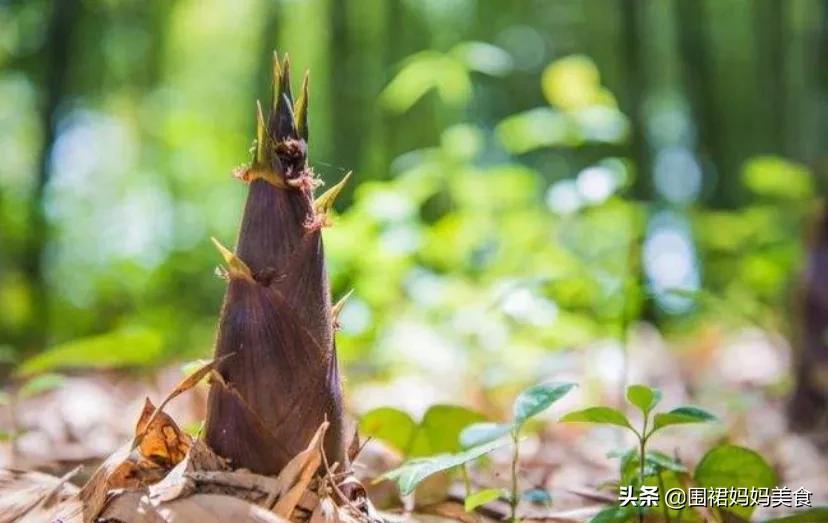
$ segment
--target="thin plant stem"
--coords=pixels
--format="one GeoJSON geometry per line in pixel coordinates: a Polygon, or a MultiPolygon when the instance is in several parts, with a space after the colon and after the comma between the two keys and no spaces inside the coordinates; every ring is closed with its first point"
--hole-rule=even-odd
{"type": "Polygon", "coordinates": [[[465,497],[468,498],[471,494],[471,485],[467,465],[465,462],[461,467],[461,471],[463,479],[465,492],[465,497]]]}
{"type": "MultiPolygon", "coordinates": [[[[644,481],[645,458],[646,446],[646,438],[642,437],[640,440],[640,454],[639,459],[640,463],[639,470],[639,497],[643,489],[644,481]]],[[[639,523],[643,523],[644,519],[644,513],[639,506],[638,515],[638,519],[639,523]]]]}
{"type": "Polygon", "coordinates": [[[516,516],[518,501],[518,476],[519,454],[519,449],[518,430],[516,429],[512,431],[513,447],[513,452],[511,472],[511,485],[510,508],[510,522],[515,523],[518,521],[516,516]]]}
{"type": "MultiPolygon", "coordinates": [[[[639,439],[640,446],[639,447],[639,497],[643,488],[645,479],[646,444],[648,436],[647,432],[648,420],[649,415],[644,415],[643,427],[639,439]]],[[[639,507],[638,514],[638,522],[643,523],[644,519],[644,512],[641,507],[639,507]]]]}
{"type": "Polygon", "coordinates": [[[666,523],[670,523],[671,519],[669,513],[669,509],[666,503],[666,492],[662,474],[662,470],[659,468],[657,473],[657,477],[659,488],[660,498],[664,519],[666,523]]]}

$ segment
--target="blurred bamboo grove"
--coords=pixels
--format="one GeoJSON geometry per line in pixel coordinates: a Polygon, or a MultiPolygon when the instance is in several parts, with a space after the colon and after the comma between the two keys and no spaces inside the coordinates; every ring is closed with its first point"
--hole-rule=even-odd
{"type": "MultiPolygon", "coordinates": [[[[805,254],[808,224],[818,212],[828,166],[828,4],[815,0],[548,1],[398,0],[227,1],[1,0],[0,11],[0,352],[7,369],[26,374],[76,367],[143,367],[210,354],[224,282],[212,276],[218,257],[208,242],[211,235],[233,244],[245,188],[228,180],[233,167],[247,160],[255,122],[253,100],[266,98],[272,49],[287,50],[295,67],[311,69],[312,165],[329,185],[351,168],[356,174],[325,237],[335,297],[356,290],[341,317],[340,356],[351,382],[403,374],[456,377],[458,366],[487,386],[540,378],[560,365],[560,349],[584,347],[602,340],[619,346],[635,323],[648,322],[679,347],[703,345],[718,333],[748,327],[796,341],[796,287],[805,254]]],[[[748,372],[749,381],[791,389],[790,377],[748,372]]],[[[609,358],[609,372],[623,364],[609,358]]]]}

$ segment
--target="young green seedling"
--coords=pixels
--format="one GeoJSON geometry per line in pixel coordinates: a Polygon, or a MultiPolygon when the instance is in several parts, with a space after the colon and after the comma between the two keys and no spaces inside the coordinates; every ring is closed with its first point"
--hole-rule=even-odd
{"type": "MultiPolygon", "coordinates": [[[[516,510],[519,499],[517,478],[518,468],[518,452],[519,434],[526,421],[541,413],[571,390],[576,385],[572,383],[548,383],[533,386],[525,390],[518,396],[513,405],[512,421],[505,423],[480,422],[467,425],[458,437],[460,445],[464,450],[457,452],[446,452],[433,456],[411,459],[396,469],[389,471],[378,479],[395,480],[403,495],[410,495],[422,481],[433,474],[465,465],[508,443],[501,438],[510,434],[513,445],[513,457],[511,467],[511,493],[505,494],[510,499],[511,521],[516,521],[516,510]]],[[[469,511],[504,495],[501,489],[484,489],[473,493],[469,491],[467,482],[467,493],[464,507],[469,511]]],[[[388,412],[372,414],[372,420],[380,415],[387,418],[388,412]]],[[[401,441],[411,441],[409,436],[399,438],[394,436],[401,441]]],[[[411,446],[406,442],[405,447],[411,446]]]]}
{"type": "MultiPolygon", "coordinates": [[[[616,409],[604,406],[592,407],[569,413],[560,419],[564,422],[581,422],[605,424],[620,426],[633,432],[638,440],[637,457],[639,466],[636,486],[640,489],[644,482],[646,477],[653,474],[647,474],[646,466],[648,462],[656,462],[657,454],[647,454],[647,443],[654,433],[665,427],[678,424],[697,423],[711,421],[716,419],[713,415],[697,407],[685,406],[676,408],[667,412],[653,413],[653,409],[661,401],[661,391],[642,385],[632,385],[627,388],[626,395],[628,402],[640,410],[643,418],[641,429],[635,429],[624,414],[616,409]]],[[[638,516],[639,521],[643,521],[643,511],[639,511],[638,516]]],[[[656,463],[654,470],[661,466],[656,463]]]]}
{"type": "MultiPolygon", "coordinates": [[[[520,497],[518,493],[519,443],[520,432],[526,422],[544,411],[570,391],[576,385],[572,383],[547,383],[533,386],[523,391],[516,399],[513,405],[512,420],[506,423],[480,423],[472,424],[460,433],[460,444],[466,448],[480,446],[499,439],[507,434],[511,436],[513,447],[513,453],[511,467],[511,491],[508,495],[510,506],[510,518],[512,522],[517,521],[516,511],[520,497]]],[[[478,493],[469,497],[482,496],[489,501],[493,500],[491,492],[485,495],[478,493]]],[[[482,503],[466,503],[476,506],[482,503]]]]}

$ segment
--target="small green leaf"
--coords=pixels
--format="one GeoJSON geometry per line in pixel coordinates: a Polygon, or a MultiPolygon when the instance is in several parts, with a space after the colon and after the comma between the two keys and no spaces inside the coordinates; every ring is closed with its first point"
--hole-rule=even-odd
{"type": "Polygon", "coordinates": [[[665,413],[655,414],[653,431],[672,425],[694,423],[699,423],[711,421],[715,421],[717,417],[704,410],[696,407],[687,406],[677,408],[665,413]]]}
{"type": "Polygon", "coordinates": [[[474,493],[466,497],[464,503],[465,511],[470,512],[474,510],[478,507],[497,499],[503,495],[502,489],[497,489],[493,488],[491,489],[485,489],[474,493]]]}
{"type": "MultiPolygon", "coordinates": [[[[623,456],[619,464],[619,475],[621,480],[620,484],[627,485],[638,484],[641,480],[641,471],[639,463],[639,458],[638,451],[634,450],[623,456]]],[[[644,482],[658,473],[658,467],[653,464],[650,460],[646,460],[643,475],[644,482]]]]}
{"type": "Polygon", "coordinates": [[[570,391],[577,384],[571,383],[547,383],[533,386],[523,391],[516,399],[513,406],[513,416],[515,425],[519,427],[528,419],[542,412],[570,391]]]}
{"type": "MultiPolygon", "coordinates": [[[[752,450],[734,445],[726,444],[715,447],[707,452],[697,466],[693,477],[699,486],[707,488],[732,487],[736,488],[745,487],[770,488],[776,485],[777,481],[775,472],[759,454],[752,450]]],[[[749,506],[728,506],[726,510],[731,512],[748,521],[755,507],[749,506]]]]}
{"type": "Polygon", "coordinates": [[[645,416],[658,404],[662,396],[660,391],[644,385],[632,385],[627,388],[626,393],[627,400],[633,405],[640,409],[645,416]]]}
{"type": "Polygon", "coordinates": [[[20,399],[26,399],[60,387],[66,381],[63,375],[52,373],[48,373],[33,377],[25,382],[18,391],[18,395],[20,399]]]}
{"type": "Polygon", "coordinates": [[[476,423],[468,426],[459,434],[459,442],[462,448],[469,448],[496,440],[510,433],[514,425],[489,422],[482,423],[476,423]]]}
{"type": "Polygon", "coordinates": [[[117,368],[141,366],[156,364],[162,356],[164,347],[163,339],[158,331],[139,327],[130,327],[95,336],[75,340],[54,346],[24,361],[16,371],[17,375],[26,376],[62,368],[117,368]]]}
{"type": "MultiPolygon", "coordinates": [[[[688,470],[682,463],[667,455],[658,451],[648,451],[646,454],[646,465],[656,469],[670,470],[674,472],[684,473],[688,470]]],[[[614,458],[621,458],[622,465],[628,462],[637,467],[639,462],[638,457],[639,450],[635,448],[622,451],[613,451],[607,454],[607,457],[614,458]]]]}
{"type": "Polygon", "coordinates": [[[661,452],[655,451],[649,451],[646,455],[646,462],[659,468],[681,473],[687,472],[687,468],[681,463],[661,452]]]}
{"type": "Polygon", "coordinates": [[[761,523],[823,523],[828,520],[828,507],[824,506],[825,507],[817,507],[781,517],[765,520],[761,523]]]}
{"type": "Polygon", "coordinates": [[[416,434],[408,452],[409,457],[416,457],[446,453],[452,453],[462,450],[459,440],[460,433],[469,425],[482,421],[486,418],[481,414],[461,406],[449,405],[434,405],[427,410],[416,430],[416,434]]]}
{"type": "Polygon", "coordinates": [[[629,422],[624,414],[617,410],[609,407],[591,407],[582,410],[569,413],[561,418],[561,422],[581,422],[607,424],[617,425],[627,428],[632,428],[629,422]]]}
{"type": "Polygon", "coordinates": [[[395,469],[384,474],[380,479],[387,479],[396,481],[400,490],[403,495],[409,495],[416,489],[417,485],[432,474],[453,468],[474,460],[506,444],[506,441],[495,441],[454,454],[445,454],[437,456],[412,460],[395,469]]]}
{"type": "Polygon", "coordinates": [[[412,442],[416,428],[416,423],[406,412],[390,407],[381,407],[368,412],[361,417],[359,423],[359,431],[363,436],[374,438],[390,446],[405,456],[412,442]]]}

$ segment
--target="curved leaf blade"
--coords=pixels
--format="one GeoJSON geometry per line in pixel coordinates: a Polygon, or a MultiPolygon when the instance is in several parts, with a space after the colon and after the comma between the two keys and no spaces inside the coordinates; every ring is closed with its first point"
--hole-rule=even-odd
{"type": "Polygon", "coordinates": [[[484,416],[480,413],[461,406],[451,405],[434,405],[427,410],[418,426],[417,431],[408,453],[412,457],[425,456],[437,454],[458,452],[465,448],[476,445],[461,446],[459,439],[461,432],[468,426],[485,420],[484,416]]]}
{"type": "Polygon", "coordinates": [[[459,442],[462,448],[469,448],[484,444],[498,439],[510,433],[513,429],[513,425],[500,423],[488,422],[470,424],[459,434],[459,442]]]}
{"type": "Polygon", "coordinates": [[[359,431],[363,436],[375,438],[390,446],[401,454],[406,455],[413,439],[416,429],[416,424],[409,414],[401,410],[389,407],[380,407],[364,414],[359,420],[359,431]]]}
{"type": "Polygon", "coordinates": [[[537,415],[545,410],[550,406],[569,392],[569,391],[577,385],[573,383],[546,383],[532,386],[522,392],[516,399],[513,406],[513,416],[515,425],[519,427],[527,420],[537,415]]]}
{"type": "Polygon", "coordinates": [[[632,428],[628,420],[624,414],[614,408],[601,406],[597,407],[592,407],[577,411],[571,412],[562,417],[559,421],[566,422],[580,422],[604,424],[608,424],[615,425],[627,428],[632,428]]]}
{"type": "Polygon", "coordinates": [[[658,430],[664,427],[672,425],[694,423],[700,423],[714,421],[717,419],[714,415],[700,408],[691,406],[682,406],[665,413],[655,414],[653,431],[658,430]]]}
{"type": "Polygon", "coordinates": [[[637,384],[627,387],[626,392],[626,398],[630,403],[638,408],[643,414],[647,415],[658,403],[661,399],[662,395],[660,391],[644,385],[637,384]]]}
{"type": "Polygon", "coordinates": [[[464,507],[466,512],[470,512],[483,505],[499,498],[504,494],[502,489],[491,488],[489,489],[485,489],[474,493],[465,498],[464,507]]]}
{"type": "Polygon", "coordinates": [[[478,446],[456,454],[445,454],[432,457],[412,460],[395,469],[384,474],[380,479],[388,479],[396,481],[400,490],[403,495],[408,495],[414,492],[418,484],[428,477],[436,473],[453,468],[474,460],[506,444],[506,441],[494,441],[487,444],[478,446]]]}
{"type": "MultiPolygon", "coordinates": [[[[753,487],[762,488],[771,488],[777,484],[777,478],[775,472],[759,454],[752,450],[734,445],[726,444],[715,447],[707,452],[697,466],[693,477],[699,486],[707,488],[749,488],[753,487]]],[[[732,512],[745,520],[749,520],[755,506],[728,506],[725,510],[732,512]]]]}

